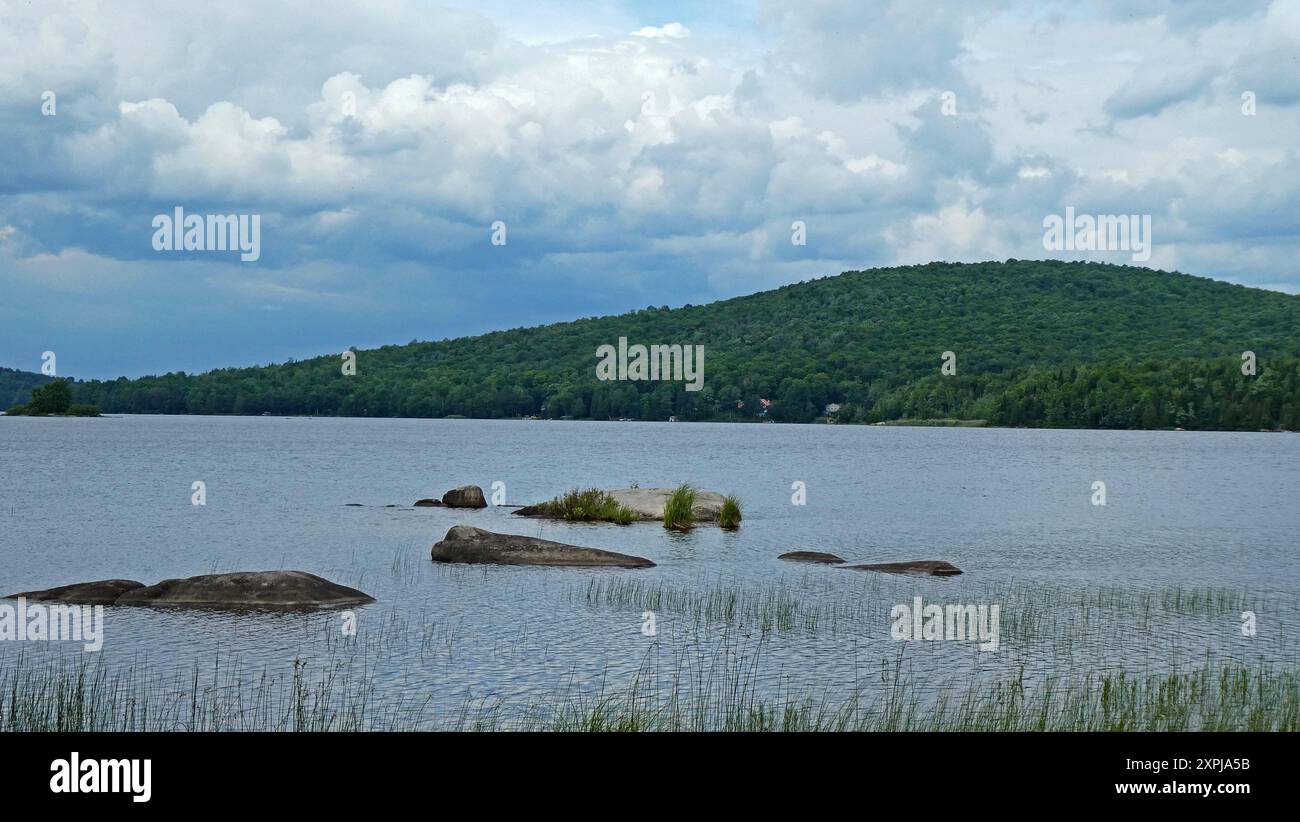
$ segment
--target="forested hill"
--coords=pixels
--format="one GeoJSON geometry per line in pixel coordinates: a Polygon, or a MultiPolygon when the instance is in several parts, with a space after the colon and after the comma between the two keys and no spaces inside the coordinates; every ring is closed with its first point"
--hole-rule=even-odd
{"type": "Polygon", "coordinates": [[[51,378],[41,374],[0,367],[0,410],[26,403],[30,398],[32,389],[48,382],[51,378]]]}
{"type": "Polygon", "coordinates": [[[340,353],[272,366],[77,384],[76,399],[115,412],[511,417],[739,419],[813,420],[832,402],[840,422],[933,418],[985,419],[994,424],[1087,427],[1300,428],[1297,358],[1300,353],[1300,297],[1138,267],[1086,263],[1014,261],[971,264],[941,263],[851,272],[701,306],[649,308],[631,313],[435,342],[412,343],[356,352],[356,375],[342,374],[340,353]],[[685,391],[683,382],[597,381],[596,349],[623,336],[631,344],[704,345],[704,390],[685,391]],[[1243,351],[1257,356],[1258,374],[1242,375],[1243,351]],[[956,375],[940,374],[941,354],[954,352],[956,375]]]}

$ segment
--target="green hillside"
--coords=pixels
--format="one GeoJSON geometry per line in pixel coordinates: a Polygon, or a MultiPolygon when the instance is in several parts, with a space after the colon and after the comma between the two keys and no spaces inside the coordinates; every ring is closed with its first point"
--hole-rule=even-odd
{"type": "Polygon", "coordinates": [[[30,399],[32,389],[49,382],[51,378],[41,374],[0,367],[0,410],[27,403],[30,399]]]}
{"type": "Polygon", "coordinates": [[[1104,264],[1014,260],[974,264],[939,263],[847,273],[702,306],[668,307],[444,341],[389,346],[357,353],[357,375],[343,376],[339,354],[282,365],[78,384],[75,398],[113,412],[508,417],[537,414],[548,417],[668,419],[753,419],[768,399],[767,417],[781,421],[811,421],[830,403],[840,403],[840,422],[935,418],[984,419],[994,424],[1087,427],[1300,428],[1300,297],[1179,274],[1104,264]],[[686,391],[682,382],[597,381],[595,349],[623,337],[631,344],[704,345],[704,390],[686,391]],[[1258,375],[1242,376],[1241,354],[1249,349],[1258,357],[1258,375]],[[943,351],[956,354],[956,375],[939,373],[943,351]]]}

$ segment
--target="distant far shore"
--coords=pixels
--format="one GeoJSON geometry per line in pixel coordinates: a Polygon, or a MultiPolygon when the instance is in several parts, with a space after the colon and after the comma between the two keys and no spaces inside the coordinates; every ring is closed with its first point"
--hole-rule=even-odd
{"type": "Polygon", "coordinates": [[[247,418],[304,419],[396,420],[602,423],[623,422],[630,423],[769,424],[785,426],[900,427],[977,428],[1009,430],[1121,431],[1251,433],[1298,433],[1289,429],[1238,429],[1200,428],[1190,429],[1165,427],[1153,428],[1089,427],[1033,425],[1008,426],[977,419],[972,420],[951,418],[899,419],[870,422],[839,422],[822,418],[809,423],[754,419],[651,420],[629,419],[547,418],[531,416],[509,417],[469,417],[458,415],[439,417],[360,416],[288,414],[235,414],[231,413],[213,414],[110,413],[18,414],[0,412],[0,417],[38,416],[43,417],[90,417],[103,419],[133,417],[247,418]]]}

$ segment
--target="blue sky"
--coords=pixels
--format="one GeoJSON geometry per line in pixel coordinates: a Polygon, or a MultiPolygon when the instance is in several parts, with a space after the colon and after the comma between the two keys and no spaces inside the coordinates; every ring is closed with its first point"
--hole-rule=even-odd
{"type": "Polygon", "coordinates": [[[1071,206],[1084,214],[1151,214],[1153,251],[1147,265],[1297,293],[1300,240],[1300,2],[1093,3],[1082,13],[1072,3],[752,2],[590,4],[549,0],[441,5],[422,2],[226,4],[220,14],[178,15],[168,3],[0,3],[0,343],[0,365],[38,371],[43,351],[56,351],[61,375],[106,377],[243,365],[666,305],[706,302],[850,269],[919,262],[1064,256],[1129,263],[1125,252],[1045,252],[1042,220],[1071,206]],[[180,206],[192,214],[259,214],[262,257],[251,263],[223,251],[155,251],[151,220],[180,206]],[[807,245],[789,242],[795,220],[807,225],[807,245]],[[506,245],[490,243],[495,221],[506,223],[506,245]],[[54,93],[54,116],[42,112],[46,91],[54,93]]]}

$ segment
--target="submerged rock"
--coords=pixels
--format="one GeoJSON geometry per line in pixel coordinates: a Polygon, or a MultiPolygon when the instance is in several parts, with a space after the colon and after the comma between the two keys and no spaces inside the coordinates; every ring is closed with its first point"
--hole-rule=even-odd
{"type": "Polygon", "coordinates": [[[145,587],[143,583],[133,580],[111,579],[105,580],[79,583],[41,590],[11,594],[6,597],[12,599],[22,597],[32,601],[48,601],[72,604],[97,605],[113,604],[120,596],[128,591],[145,587]]]}
{"type": "MultiPolygon", "coordinates": [[[[666,502],[675,489],[669,488],[631,488],[610,490],[606,492],[619,504],[635,511],[641,520],[654,521],[663,521],[666,502]]],[[[697,489],[693,510],[696,520],[702,522],[714,522],[718,520],[724,498],[722,494],[716,492],[697,489]]],[[[512,513],[519,516],[547,517],[545,504],[523,506],[512,513]]]]}
{"type": "Polygon", "coordinates": [[[846,562],[845,560],[833,554],[813,551],[794,551],[780,555],[777,559],[806,562],[828,564],[834,564],[846,562]]]}
{"type": "Polygon", "coordinates": [[[443,505],[450,507],[473,508],[483,508],[487,506],[482,488],[475,485],[467,485],[449,491],[444,494],[441,501],[443,505]]]}
{"type": "Polygon", "coordinates": [[[939,576],[945,576],[958,575],[962,573],[960,569],[948,562],[935,560],[924,560],[874,564],[867,564],[844,566],[847,570],[877,571],[888,573],[911,574],[925,574],[939,576]]]}
{"type": "Polygon", "coordinates": [[[496,533],[466,525],[457,525],[450,529],[442,540],[432,546],[431,559],[436,562],[519,565],[591,567],[597,566],[637,568],[654,567],[655,563],[643,558],[605,550],[571,545],[533,537],[496,533]]]}
{"type": "Polygon", "coordinates": [[[414,503],[414,507],[431,507],[442,506],[443,504],[441,500],[429,498],[419,500],[414,503]]]}
{"type": "Polygon", "coordinates": [[[204,575],[186,578],[164,580],[150,587],[131,580],[109,580],[76,584],[43,590],[10,595],[40,601],[55,601],[80,604],[125,605],[169,605],[203,607],[246,607],[250,606],[315,607],[369,603],[375,600],[363,592],[302,571],[263,571],[204,575]]]}

